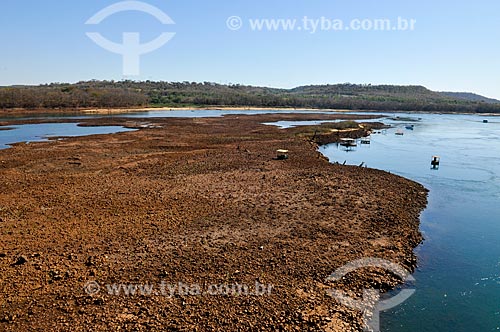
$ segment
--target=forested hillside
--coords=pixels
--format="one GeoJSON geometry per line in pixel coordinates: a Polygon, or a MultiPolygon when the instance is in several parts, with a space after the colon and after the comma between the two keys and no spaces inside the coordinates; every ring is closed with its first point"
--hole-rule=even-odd
{"type": "Polygon", "coordinates": [[[282,89],[236,85],[224,85],[207,82],[203,83],[192,83],[188,82],[178,83],[169,82],[101,81],[90,81],[73,84],[58,83],[38,86],[16,86],[0,88],[0,109],[24,108],[29,109],[60,108],[82,108],[143,107],[147,106],[158,107],[174,107],[189,106],[198,107],[219,106],[317,108],[361,110],[445,112],[500,113],[500,104],[491,103],[481,100],[468,100],[451,95],[431,91],[421,86],[362,85],[348,84],[304,86],[291,89],[282,89]]]}
{"type": "Polygon", "coordinates": [[[464,100],[477,102],[496,103],[500,103],[500,101],[495,99],[489,98],[479,95],[473,93],[463,92],[441,92],[439,93],[447,97],[464,100]]]}

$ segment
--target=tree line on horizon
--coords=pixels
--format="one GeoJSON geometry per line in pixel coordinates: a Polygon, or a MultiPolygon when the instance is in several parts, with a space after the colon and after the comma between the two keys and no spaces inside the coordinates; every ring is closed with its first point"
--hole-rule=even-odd
{"type": "Polygon", "coordinates": [[[291,89],[284,89],[236,85],[225,85],[208,82],[201,83],[187,82],[157,82],[149,81],[139,82],[127,80],[123,81],[94,81],[80,82],[73,84],[57,83],[35,86],[22,86],[0,87],[0,109],[70,109],[93,108],[156,107],[274,107],[390,111],[454,112],[477,113],[500,113],[500,103],[461,99],[442,93],[434,92],[422,86],[366,85],[353,84],[319,85],[304,86],[291,89]]]}

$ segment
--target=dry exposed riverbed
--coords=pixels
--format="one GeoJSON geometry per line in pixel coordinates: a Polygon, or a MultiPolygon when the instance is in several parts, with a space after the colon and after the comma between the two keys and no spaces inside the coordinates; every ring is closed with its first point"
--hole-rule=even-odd
{"type": "Polygon", "coordinates": [[[326,293],[328,288],[342,289],[352,296],[361,295],[364,288],[396,285],[398,279],[381,271],[361,271],[336,284],[325,283],[325,279],[336,269],[353,260],[368,257],[384,258],[410,269],[416,265],[413,248],[420,243],[419,214],[426,204],[426,191],[421,185],[386,172],[350,166],[332,165],[316,151],[316,145],[300,134],[305,128],[283,130],[260,123],[282,120],[357,118],[353,115],[280,115],[227,116],[219,118],[171,119],[112,119],[83,121],[85,125],[125,125],[129,127],[144,127],[144,121],[152,125],[135,132],[74,138],[43,143],[19,144],[0,153],[0,331],[107,331],[114,330],[141,331],[305,331],[358,331],[362,330],[360,313],[341,305],[326,293]],[[168,285],[200,285],[204,291],[210,285],[273,285],[272,291],[262,296],[241,295],[237,296],[185,294],[109,295],[105,285],[114,283],[159,285],[163,282],[168,285]],[[90,280],[102,286],[99,292],[89,295],[83,289],[90,280]],[[290,149],[290,158],[285,161],[274,160],[277,149],[290,149]]]}

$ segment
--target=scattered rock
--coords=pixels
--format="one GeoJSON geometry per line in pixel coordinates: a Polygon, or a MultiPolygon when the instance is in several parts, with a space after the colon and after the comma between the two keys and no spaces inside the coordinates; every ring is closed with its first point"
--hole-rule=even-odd
{"type": "Polygon", "coordinates": [[[61,280],[62,278],[63,280],[63,277],[59,271],[55,270],[50,270],[49,272],[49,276],[52,280],[57,281],[61,280]]]}
{"type": "Polygon", "coordinates": [[[25,256],[22,255],[18,257],[13,265],[16,266],[24,265],[24,264],[28,262],[28,258],[25,256]]]}

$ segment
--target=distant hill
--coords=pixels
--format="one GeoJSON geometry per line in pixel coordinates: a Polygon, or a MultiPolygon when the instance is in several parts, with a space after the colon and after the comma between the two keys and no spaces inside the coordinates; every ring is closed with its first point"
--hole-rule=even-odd
{"type": "Polygon", "coordinates": [[[72,84],[58,83],[36,86],[0,87],[0,109],[25,108],[32,109],[55,108],[93,108],[138,107],[148,106],[155,107],[268,107],[363,110],[371,111],[434,112],[500,113],[500,103],[493,103],[486,100],[469,97],[465,99],[463,94],[454,94],[434,92],[422,86],[366,85],[353,84],[317,85],[303,86],[291,89],[284,89],[238,85],[224,85],[210,82],[198,83],[193,82],[113,81],[98,81],[94,80],[72,84]]]}
{"type": "Polygon", "coordinates": [[[441,95],[452,98],[458,99],[475,102],[482,102],[495,104],[499,104],[500,100],[498,100],[482,96],[477,94],[465,92],[440,92],[441,95]]]}

